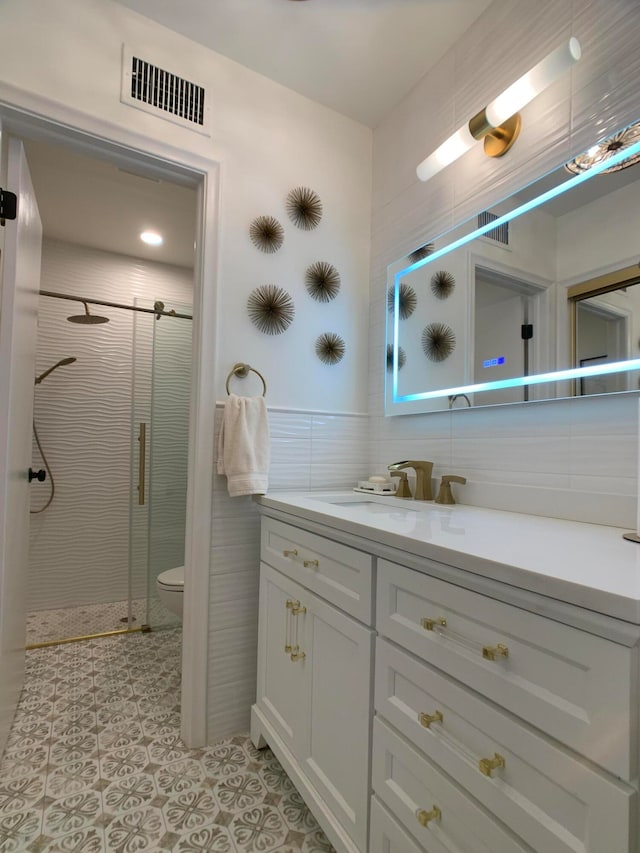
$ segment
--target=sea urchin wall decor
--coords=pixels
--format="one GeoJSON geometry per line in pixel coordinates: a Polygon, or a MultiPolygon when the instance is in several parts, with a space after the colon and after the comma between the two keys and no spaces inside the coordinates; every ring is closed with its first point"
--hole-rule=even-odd
{"type": "Polygon", "coordinates": [[[418,261],[422,260],[432,254],[435,249],[434,243],[428,243],[420,247],[415,250],[408,255],[408,259],[411,264],[417,263],[418,261]]]}
{"type": "Polygon", "coordinates": [[[455,349],[456,339],[454,332],[448,325],[440,322],[435,322],[428,325],[423,329],[422,336],[422,345],[424,353],[429,360],[436,362],[440,362],[446,359],[451,353],[455,349]]]}
{"type": "Polygon", "coordinates": [[[305,230],[312,230],[317,226],[322,217],[323,208],[320,198],[316,192],[306,187],[298,187],[291,190],[287,195],[286,206],[287,212],[292,222],[299,228],[305,230]]]}
{"type": "Polygon", "coordinates": [[[430,284],[432,293],[439,299],[444,300],[451,294],[455,286],[455,279],[453,275],[446,271],[437,271],[431,278],[430,284]]]}
{"type": "Polygon", "coordinates": [[[258,329],[266,334],[275,335],[286,331],[293,321],[295,311],[293,300],[286,290],[276,285],[270,284],[258,287],[250,294],[247,305],[250,319],[258,329]]]}
{"type": "MultiPolygon", "coordinates": [[[[401,282],[399,290],[399,313],[400,319],[407,319],[414,311],[417,304],[417,298],[414,288],[401,282]]],[[[393,286],[388,290],[387,297],[388,311],[393,312],[395,299],[395,289],[393,286]]]]}
{"type": "Polygon", "coordinates": [[[250,237],[255,246],[262,251],[266,253],[274,253],[282,246],[284,239],[284,229],[278,220],[271,216],[261,216],[253,220],[250,226],[250,237]]]}
{"type": "Polygon", "coordinates": [[[339,362],[343,357],[346,350],[346,346],[344,340],[338,335],[331,332],[321,334],[316,340],[315,347],[316,354],[320,360],[326,364],[333,365],[339,362]]]}
{"type": "MultiPolygon", "coordinates": [[[[393,369],[393,346],[389,343],[386,350],[386,357],[387,369],[390,373],[393,369]]],[[[398,368],[400,371],[406,362],[406,355],[405,351],[402,347],[398,347],[398,368]]]]}
{"type": "Polygon", "coordinates": [[[340,288],[340,275],[333,265],[324,261],[319,261],[310,265],[307,269],[305,275],[305,280],[306,288],[311,297],[320,302],[328,302],[335,298],[340,288]]]}

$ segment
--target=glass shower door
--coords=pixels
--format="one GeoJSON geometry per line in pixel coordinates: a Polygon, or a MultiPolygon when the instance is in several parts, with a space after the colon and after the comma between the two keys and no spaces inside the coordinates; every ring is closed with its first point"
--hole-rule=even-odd
{"type": "MultiPolygon", "coordinates": [[[[185,539],[192,345],[192,320],[163,316],[153,320],[150,426],[147,435],[148,463],[147,592],[147,624],[152,628],[176,624],[179,618],[165,608],[158,596],[156,582],[158,575],[165,570],[184,565],[184,551],[185,539]]],[[[171,304],[178,313],[191,314],[191,305],[171,304]]]]}

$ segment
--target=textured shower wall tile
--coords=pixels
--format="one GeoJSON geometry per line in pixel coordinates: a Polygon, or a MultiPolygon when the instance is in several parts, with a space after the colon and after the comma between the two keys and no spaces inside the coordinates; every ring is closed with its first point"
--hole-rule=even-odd
{"type": "MultiPolygon", "coordinates": [[[[37,367],[38,374],[64,356],[76,356],[78,362],[59,369],[35,389],[35,419],[56,480],[56,498],[44,513],[32,516],[30,549],[29,608],[35,610],[123,600],[128,595],[129,547],[129,501],[135,493],[131,479],[133,358],[133,313],[114,309],[102,308],[110,323],[91,327],[66,323],[67,316],[83,312],[82,305],[41,296],[39,308],[37,367]]],[[[138,297],[163,298],[167,303],[190,302],[192,284],[190,271],[45,239],[43,247],[42,289],[130,304],[138,297]]],[[[134,595],[144,594],[146,581],[139,568],[144,560],[144,548],[134,536],[134,595]]],[[[33,492],[34,509],[42,505],[45,491],[33,492]]],[[[148,374],[149,359],[143,360],[138,380],[148,374]]],[[[151,338],[139,331],[139,342],[148,345],[151,338]]],[[[137,418],[146,404],[142,398],[134,413],[137,418]]],[[[144,523],[140,513],[133,512],[137,523],[144,523]]],[[[33,455],[36,467],[40,465],[39,455],[33,455]]]]}

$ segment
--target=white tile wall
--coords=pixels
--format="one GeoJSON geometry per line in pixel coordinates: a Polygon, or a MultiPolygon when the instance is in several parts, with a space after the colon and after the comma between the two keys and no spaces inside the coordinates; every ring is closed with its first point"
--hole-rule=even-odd
{"type": "Polygon", "coordinates": [[[640,118],[639,73],[640,4],[631,0],[583,0],[531,3],[526,0],[497,0],[374,132],[374,168],[370,363],[371,467],[382,470],[390,461],[414,456],[435,461],[434,476],[452,472],[468,477],[469,484],[457,490],[461,502],[631,527],[636,525],[637,397],[579,399],[432,414],[384,418],[383,378],[386,265],[458,222],[484,208],[593,143],[596,116],[611,131],[640,118]],[[580,39],[584,55],[571,74],[533,102],[523,115],[524,129],[514,149],[503,160],[489,161],[478,146],[454,165],[423,185],[415,178],[415,165],[488,100],[571,33],[580,39]]]}
{"type": "MultiPolygon", "coordinates": [[[[64,356],[77,356],[77,363],[60,368],[36,387],[34,417],[56,481],[56,495],[48,510],[32,516],[29,573],[29,610],[39,610],[127,599],[129,584],[129,514],[131,491],[133,348],[134,313],[116,309],[91,307],[93,314],[102,312],[111,319],[108,324],[87,326],[67,323],[67,315],[83,313],[82,304],[42,297],[39,305],[37,371],[41,372],[64,356]]],[[[50,240],[44,240],[41,289],[131,304],[137,298],[163,299],[167,304],[191,302],[192,271],[50,240]]],[[[145,550],[138,545],[146,540],[146,508],[142,507],[145,535],[136,539],[136,565],[134,597],[146,595],[145,550]]],[[[138,354],[146,352],[139,376],[149,377],[151,334],[143,339],[138,335],[138,354]]],[[[33,509],[40,507],[50,492],[48,481],[32,491],[33,509]]],[[[151,397],[149,392],[139,402],[148,409],[151,397]]],[[[42,465],[36,449],[33,459],[36,469],[42,465]]]]}
{"type": "MultiPolygon", "coordinates": [[[[209,629],[208,739],[211,744],[218,739],[248,729],[250,707],[255,699],[259,568],[259,515],[257,506],[250,497],[229,498],[225,478],[213,473],[213,532],[212,536],[209,629]]],[[[370,473],[368,467],[368,418],[364,415],[353,415],[275,410],[269,412],[272,455],[268,490],[298,489],[348,488],[370,473]]],[[[219,403],[216,413],[216,443],[223,410],[219,403]]]]}

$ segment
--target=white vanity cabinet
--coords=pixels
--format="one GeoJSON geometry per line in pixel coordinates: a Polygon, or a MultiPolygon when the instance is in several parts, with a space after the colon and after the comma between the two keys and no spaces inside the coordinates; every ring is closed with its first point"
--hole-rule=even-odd
{"type": "Polygon", "coordinates": [[[308,534],[292,526],[264,518],[261,570],[257,699],[252,711],[252,741],[258,746],[268,742],[339,850],[363,851],[367,849],[369,803],[371,701],[373,630],[309,589],[331,587],[333,597],[360,614],[370,612],[372,558],[366,554],[308,534]],[[323,579],[333,577],[332,586],[323,579]]]}
{"type": "MultiPolygon", "coordinates": [[[[269,508],[263,519],[258,696],[252,717],[253,743],[269,743],[340,853],[636,853],[640,850],[639,779],[640,614],[635,622],[552,595],[554,576],[550,573],[549,596],[517,587],[518,570],[491,579],[466,555],[451,551],[451,561],[431,559],[408,534],[400,544],[379,531],[381,513],[360,508],[351,528],[343,510],[335,510],[335,525],[307,499],[302,518],[287,514],[277,499],[263,499],[269,508]]],[[[615,548],[617,541],[603,533],[605,549],[615,548]]],[[[503,513],[506,529],[516,522],[503,513]]],[[[426,535],[433,536],[434,523],[430,520],[426,535]]]]}
{"type": "Polygon", "coordinates": [[[376,795],[428,852],[435,851],[538,851],[546,853],[636,853],[637,793],[630,784],[637,770],[636,709],[632,707],[637,665],[635,650],[386,560],[378,560],[377,632],[373,758],[373,788],[376,795]],[[436,807],[439,816],[423,826],[424,816],[436,807]]]}

